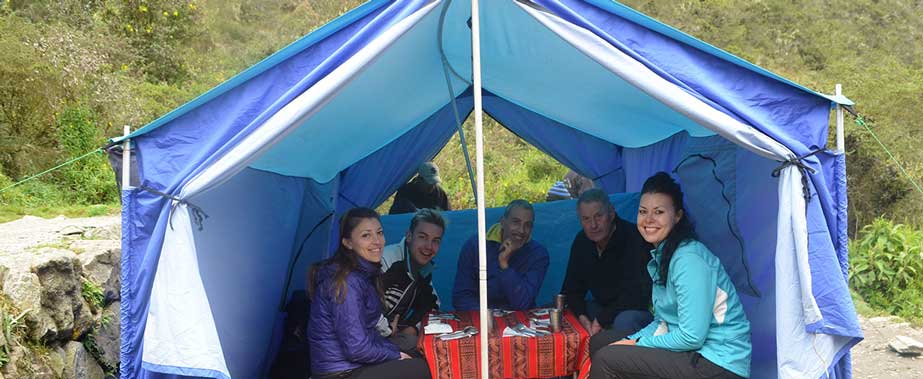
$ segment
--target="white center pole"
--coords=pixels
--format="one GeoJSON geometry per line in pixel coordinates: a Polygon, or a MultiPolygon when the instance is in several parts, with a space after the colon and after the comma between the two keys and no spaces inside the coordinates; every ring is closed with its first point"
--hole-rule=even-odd
{"type": "Polygon", "coordinates": [[[488,379],[489,373],[488,339],[489,331],[489,311],[487,305],[487,277],[486,254],[486,227],[484,187],[483,142],[483,127],[481,85],[479,11],[478,0],[471,0],[472,64],[476,149],[476,190],[478,241],[479,301],[480,319],[480,330],[479,334],[480,344],[481,379],[488,379]]]}
{"type": "MultiPolygon", "coordinates": [[[[842,105],[837,104],[836,109],[836,143],[837,151],[841,152],[845,152],[844,118],[844,111],[842,105]]],[[[836,84],[835,89],[835,95],[839,98],[842,94],[842,84],[836,84]]]]}
{"type": "MultiPolygon", "coordinates": [[[[122,161],[121,190],[128,189],[130,185],[130,139],[125,139],[123,142],[122,161]]],[[[127,136],[130,134],[130,126],[125,124],[124,129],[124,135],[127,136]]]]}

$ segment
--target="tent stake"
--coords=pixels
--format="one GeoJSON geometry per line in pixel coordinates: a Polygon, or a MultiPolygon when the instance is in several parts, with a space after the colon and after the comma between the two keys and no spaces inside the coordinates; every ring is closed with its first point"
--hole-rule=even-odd
{"type": "Polygon", "coordinates": [[[480,29],[478,0],[471,0],[471,9],[472,53],[472,65],[476,146],[476,155],[477,177],[476,190],[478,238],[478,247],[479,257],[478,261],[479,277],[479,310],[480,330],[479,334],[481,351],[480,352],[480,378],[489,378],[488,336],[490,331],[488,318],[487,297],[486,237],[486,230],[484,188],[483,143],[483,125],[482,92],[480,57],[480,29]]]}

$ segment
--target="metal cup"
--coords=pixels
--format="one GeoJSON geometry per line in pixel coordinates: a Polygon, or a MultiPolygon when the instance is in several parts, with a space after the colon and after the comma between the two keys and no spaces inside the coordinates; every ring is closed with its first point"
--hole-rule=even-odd
{"type": "Polygon", "coordinates": [[[566,295],[562,294],[557,294],[554,299],[555,303],[555,309],[556,309],[562,312],[564,311],[566,303],[566,295]]]}
{"type": "Polygon", "coordinates": [[[550,318],[549,319],[551,328],[553,332],[560,332],[562,328],[562,321],[563,311],[558,309],[552,309],[549,313],[550,318]]]}

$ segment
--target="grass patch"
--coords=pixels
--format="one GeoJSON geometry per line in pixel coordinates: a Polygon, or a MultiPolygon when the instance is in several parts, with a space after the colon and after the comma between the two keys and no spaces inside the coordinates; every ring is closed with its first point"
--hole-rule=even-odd
{"type": "Polygon", "coordinates": [[[14,344],[20,345],[20,341],[24,340],[24,336],[26,332],[26,327],[24,317],[30,310],[19,311],[6,296],[0,295],[0,331],[7,342],[0,347],[0,369],[9,363],[12,350],[14,344]]]}
{"type": "Polygon", "coordinates": [[[3,223],[16,220],[28,215],[49,219],[62,215],[69,218],[84,217],[92,217],[118,214],[121,208],[120,204],[99,204],[97,205],[48,206],[30,207],[19,205],[0,205],[0,223],[3,223]]]}
{"type": "Polygon", "coordinates": [[[854,289],[850,289],[850,293],[857,312],[860,316],[867,318],[886,316],[890,316],[891,315],[882,310],[874,308],[867,303],[854,289]]]}

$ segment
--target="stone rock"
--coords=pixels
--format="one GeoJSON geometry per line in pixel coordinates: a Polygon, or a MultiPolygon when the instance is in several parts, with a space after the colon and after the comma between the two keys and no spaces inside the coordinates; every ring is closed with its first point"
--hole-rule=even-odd
{"type": "Polygon", "coordinates": [[[83,232],[83,238],[93,240],[103,240],[122,241],[122,223],[116,223],[112,225],[96,227],[92,227],[83,232]]]}
{"type": "Polygon", "coordinates": [[[83,238],[90,240],[108,240],[121,241],[121,224],[116,222],[113,226],[93,227],[89,228],[83,232],[83,238]]]}
{"type": "Polygon", "coordinates": [[[30,350],[23,346],[16,345],[10,353],[10,359],[0,372],[4,376],[12,378],[61,378],[63,373],[63,365],[60,365],[62,370],[56,371],[54,360],[63,362],[59,354],[57,358],[54,357],[55,352],[45,355],[30,350]]]}
{"type": "Polygon", "coordinates": [[[3,367],[1,372],[6,376],[13,378],[19,377],[17,370],[17,368],[19,365],[19,361],[26,357],[25,350],[23,347],[14,345],[11,349],[9,356],[9,360],[7,364],[3,367]]]}
{"type": "Polygon", "coordinates": [[[82,265],[73,252],[66,250],[50,248],[43,248],[36,251],[4,256],[0,265],[9,268],[3,280],[3,291],[17,309],[27,311],[26,322],[29,328],[29,338],[36,341],[71,340],[88,330],[93,323],[93,316],[82,296],[82,265]]]}
{"type": "Polygon", "coordinates": [[[74,241],[72,247],[84,248],[82,253],[78,254],[77,256],[81,263],[84,277],[94,283],[102,287],[106,298],[107,303],[120,299],[121,278],[120,273],[120,249],[117,241],[95,240],[88,241],[74,241]]]}
{"type": "Polygon", "coordinates": [[[55,347],[49,355],[47,359],[47,364],[49,368],[52,372],[55,377],[64,377],[64,371],[66,366],[65,361],[66,357],[66,353],[63,348],[59,347],[55,347]]]}
{"type": "Polygon", "coordinates": [[[888,344],[890,348],[902,356],[918,356],[923,354],[923,342],[918,341],[910,337],[904,336],[898,336],[888,344]]]}
{"type": "Polygon", "coordinates": [[[74,225],[66,225],[57,232],[61,235],[68,236],[82,235],[86,229],[82,227],[74,225]]]}
{"type": "Polygon", "coordinates": [[[99,360],[110,367],[117,367],[120,357],[120,302],[114,302],[107,307],[102,313],[101,322],[93,335],[100,354],[99,360]]]}
{"type": "Polygon", "coordinates": [[[95,360],[86,350],[82,344],[78,342],[71,341],[65,345],[64,349],[65,353],[63,377],[67,378],[82,379],[104,379],[105,375],[104,371],[95,360]]]}

